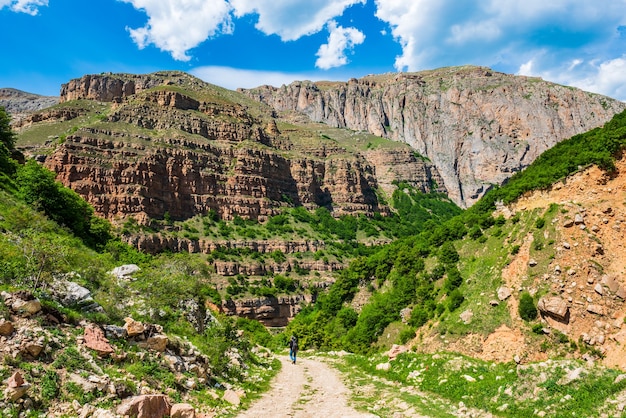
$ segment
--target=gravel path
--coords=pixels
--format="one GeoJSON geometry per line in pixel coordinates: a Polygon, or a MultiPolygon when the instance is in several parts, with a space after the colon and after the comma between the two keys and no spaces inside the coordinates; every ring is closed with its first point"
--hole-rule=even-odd
{"type": "Polygon", "coordinates": [[[282,369],[274,379],[271,390],[255,403],[247,410],[237,415],[238,418],[283,417],[308,418],[318,417],[333,418],[377,418],[376,415],[359,412],[349,406],[347,401],[350,392],[342,382],[336,371],[321,361],[309,358],[299,358],[297,364],[293,365],[286,356],[281,357],[282,369]]]}

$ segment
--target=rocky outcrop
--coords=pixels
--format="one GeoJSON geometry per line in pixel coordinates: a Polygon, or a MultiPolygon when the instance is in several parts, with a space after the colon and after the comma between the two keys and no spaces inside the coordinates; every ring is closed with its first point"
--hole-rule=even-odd
{"type": "Polygon", "coordinates": [[[284,327],[302,308],[302,303],[313,303],[315,300],[309,295],[292,295],[294,296],[269,297],[235,300],[228,300],[223,302],[222,307],[223,311],[228,315],[234,315],[257,320],[267,327],[284,327]]]}
{"type": "Polygon", "coordinates": [[[615,114],[626,108],[625,103],[602,96],[532,78],[499,73],[486,68],[466,66],[407,74],[374,75],[345,82],[329,83],[297,82],[278,88],[267,86],[242,91],[250,97],[267,104],[279,111],[297,111],[306,114],[311,120],[326,123],[331,126],[371,132],[376,135],[407,143],[432,162],[440,174],[451,198],[462,206],[469,206],[477,200],[494,184],[501,184],[512,175],[532,163],[541,153],[562,140],[604,124],[615,114]]]}
{"type": "MultiPolygon", "coordinates": [[[[336,215],[359,213],[388,213],[389,209],[378,201],[377,190],[393,191],[393,181],[407,182],[424,191],[446,191],[443,180],[432,163],[419,157],[406,146],[374,148],[364,152],[349,151],[332,139],[308,127],[291,122],[281,130],[274,111],[261,104],[251,104],[243,94],[223,90],[180,72],[162,72],[146,75],[114,74],[88,75],[64,84],[61,90],[61,101],[92,100],[105,103],[109,110],[99,113],[98,119],[106,123],[85,126],[68,136],[45,161],[46,166],[56,172],[60,181],[80,194],[102,215],[112,220],[132,216],[143,223],[169,215],[173,219],[184,219],[213,210],[224,220],[237,216],[262,220],[279,212],[286,206],[327,207],[336,215]]],[[[181,245],[197,246],[202,244],[179,241],[155,243],[159,250],[181,245]]],[[[147,252],[154,243],[144,242],[147,252]]]]}

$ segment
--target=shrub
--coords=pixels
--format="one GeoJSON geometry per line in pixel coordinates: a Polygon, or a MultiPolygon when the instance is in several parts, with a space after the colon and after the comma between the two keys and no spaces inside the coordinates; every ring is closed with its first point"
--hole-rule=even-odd
{"type": "Polygon", "coordinates": [[[535,305],[534,300],[531,295],[527,292],[523,292],[520,297],[519,308],[519,314],[522,319],[528,322],[536,319],[538,313],[535,305]]]}
{"type": "Polygon", "coordinates": [[[416,336],[416,332],[414,328],[410,327],[404,329],[400,332],[398,337],[400,344],[405,344],[415,337],[416,336]]]}
{"type": "Polygon", "coordinates": [[[462,304],[464,300],[464,296],[463,295],[460,291],[459,289],[455,289],[449,294],[448,299],[448,308],[450,312],[452,312],[458,308],[462,304]]]}
{"type": "Polygon", "coordinates": [[[535,223],[535,227],[538,229],[542,229],[545,225],[545,219],[543,218],[538,218],[535,223]]]}

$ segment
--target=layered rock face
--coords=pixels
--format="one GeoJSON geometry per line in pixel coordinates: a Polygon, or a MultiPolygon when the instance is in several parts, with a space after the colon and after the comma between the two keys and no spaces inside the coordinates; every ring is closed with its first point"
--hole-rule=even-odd
{"type": "MultiPolygon", "coordinates": [[[[59,180],[86,198],[98,213],[112,220],[132,216],[144,224],[153,218],[163,218],[167,212],[172,219],[185,219],[214,210],[225,220],[236,216],[262,220],[277,213],[283,206],[302,205],[308,208],[327,207],[336,214],[386,212],[389,208],[379,204],[376,192],[379,186],[390,189],[394,180],[407,181],[424,190],[445,191],[441,178],[430,162],[420,160],[406,148],[359,153],[349,152],[330,140],[321,141],[319,135],[293,128],[280,132],[272,110],[262,105],[254,111],[237,100],[247,100],[237,92],[226,93],[186,74],[167,72],[141,76],[123,75],[86,76],[62,85],[61,102],[79,99],[110,101],[110,110],[95,123],[82,127],[68,136],[46,161],[46,166],[56,172],[59,180]],[[295,143],[292,139],[303,134],[305,139],[295,143]]],[[[172,245],[159,243],[158,247],[164,248],[172,245]]]]}
{"type": "Polygon", "coordinates": [[[326,123],[332,126],[367,131],[379,136],[405,142],[434,163],[451,198],[461,206],[469,206],[477,200],[494,184],[501,184],[513,174],[532,163],[541,153],[562,140],[602,125],[615,114],[625,109],[626,104],[606,97],[546,82],[540,79],[502,74],[486,68],[468,66],[442,69],[417,73],[369,76],[344,83],[312,82],[297,82],[278,88],[267,86],[240,91],[280,111],[296,111],[304,113],[312,120],[326,123]]]}

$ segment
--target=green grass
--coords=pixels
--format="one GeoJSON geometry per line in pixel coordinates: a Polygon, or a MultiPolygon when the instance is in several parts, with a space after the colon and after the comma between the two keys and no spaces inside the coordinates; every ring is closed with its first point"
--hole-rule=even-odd
{"type": "MultiPolygon", "coordinates": [[[[401,394],[403,400],[429,416],[446,416],[443,405],[454,406],[462,402],[468,407],[478,411],[504,417],[534,417],[538,411],[544,411],[547,417],[581,416],[594,417],[618,412],[617,403],[611,401],[626,388],[626,381],[615,384],[619,371],[570,360],[553,360],[525,365],[517,365],[513,363],[492,363],[450,353],[428,354],[405,353],[393,360],[389,371],[376,370],[376,365],[387,361],[384,356],[364,357],[353,355],[344,358],[345,364],[339,367],[353,383],[364,376],[372,376],[371,381],[378,381],[382,391],[399,383],[404,389],[401,394]],[[425,397],[435,404],[424,410],[422,401],[425,397]],[[402,394],[411,392],[421,394],[412,400],[402,394]],[[580,369],[579,378],[570,379],[566,377],[575,375],[580,369]]],[[[367,403],[368,399],[356,398],[356,402],[367,403]]]]}

